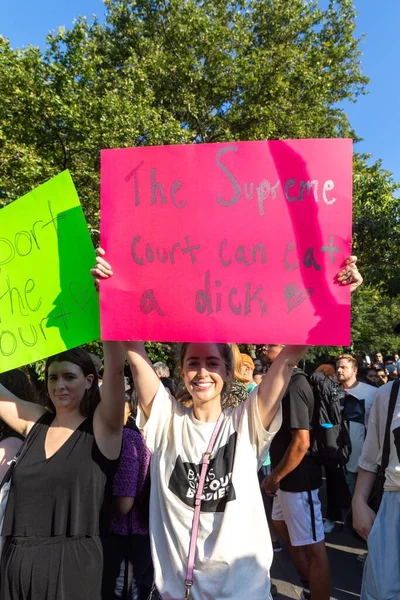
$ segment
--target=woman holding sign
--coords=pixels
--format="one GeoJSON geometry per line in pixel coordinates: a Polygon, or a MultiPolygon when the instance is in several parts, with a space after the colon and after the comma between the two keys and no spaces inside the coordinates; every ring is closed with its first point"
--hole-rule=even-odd
{"type": "Polygon", "coordinates": [[[103,566],[102,549],[99,536],[110,480],[116,468],[120,451],[124,413],[124,385],[123,372],[111,374],[115,365],[123,365],[124,353],[118,353],[118,345],[111,350],[112,343],[105,343],[104,348],[108,371],[104,374],[103,388],[107,396],[100,402],[97,373],[90,356],[81,349],[69,350],[47,360],[45,372],[50,410],[18,398],[0,384],[0,418],[27,440],[13,473],[2,533],[7,539],[1,558],[0,600],[99,600],[103,566]],[[111,391],[110,384],[118,386],[111,391]]]}
{"type": "MultiPolygon", "coordinates": [[[[306,346],[286,346],[254,392],[239,407],[223,409],[223,401],[229,394],[229,383],[234,371],[232,353],[228,344],[204,343],[187,343],[182,345],[180,358],[182,379],[193,400],[193,406],[188,408],[178,403],[164,388],[154,371],[142,343],[124,342],[140,405],[137,422],[142,430],[147,446],[152,453],[151,468],[150,532],[155,573],[154,599],[177,600],[190,597],[197,600],[229,598],[238,599],[267,600],[270,596],[269,568],[272,561],[272,548],[256,472],[266,456],[271,441],[281,424],[280,403],[291,376],[292,369],[306,351],[306,346]]],[[[339,273],[339,280],[356,288],[362,280],[355,265],[356,259],[351,258],[343,272],[339,273]]],[[[91,271],[97,281],[112,276],[111,266],[101,257],[105,254],[100,248],[96,267],[91,271]]],[[[115,376],[114,385],[120,387],[119,377],[115,376]]]]}

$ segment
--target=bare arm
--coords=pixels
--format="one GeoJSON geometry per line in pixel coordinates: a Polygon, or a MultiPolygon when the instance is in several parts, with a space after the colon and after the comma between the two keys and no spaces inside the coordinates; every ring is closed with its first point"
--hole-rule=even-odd
{"type": "MultiPolygon", "coordinates": [[[[150,415],[152,403],[160,385],[160,380],[153,369],[152,364],[147,355],[143,342],[125,342],[124,345],[128,362],[130,366],[139,403],[147,419],[150,415]]],[[[90,270],[98,290],[100,281],[104,281],[113,275],[112,267],[104,260],[105,251],[101,248],[97,248],[96,266],[90,270]]],[[[109,390],[112,394],[112,383],[109,390]]],[[[102,394],[107,393],[103,388],[102,394]]],[[[113,378],[116,378],[114,373],[113,378]]]]}
{"type": "Polygon", "coordinates": [[[127,515],[130,511],[132,509],[134,502],[134,498],[132,497],[120,496],[115,496],[114,499],[114,505],[116,509],[119,513],[123,515],[127,515]]]}
{"type": "Polygon", "coordinates": [[[45,410],[43,407],[37,404],[20,399],[13,394],[2,385],[0,383],[0,418],[5,421],[8,425],[18,433],[25,437],[35,422],[44,414],[45,410]]]}
{"type": "Polygon", "coordinates": [[[262,423],[267,431],[278,409],[291,377],[292,371],[294,367],[307,351],[308,346],[286,346],[273,362],[267,373],[259,386],[258,395],[258,407],[262,423]]]}
{"type": "Polygon", "coordinates": [[[310,445],[310,432],[307,430],[292,430],[292,440],[284,456],[280,462],[270,475],[263,480],[262,485],[266,492],[271,495],[274,495],[279,487],[281,480],[297,468],[306,454],[310,445]]]}
{"type": "Polygon", "coordinates": [[[374,482],[377,474],[360,468],[358,474],[354,497],[352,501],[353,515],[353,525],[357,532],[366,540],[367,539],[376,517],[375,513],[368,505],[368,499],[372,490],[374,482]]]}
{"type": "Polygon", "coordinates": [[[107,458],[112,459],[118,458],[120,451],[124,418],[125,392],[124,367],[125,361],[125,349],[120,342],[103,342],[104,356],[104,375],[103,379],[101,401],[96,409],[93,420],[94,433],[96,441],[101,451],[107,458]]]}
{"type": "Polygon", "coordinates": [[[124,342],[127,353],[127,357],[131,370],[139,402],[142,410],[148,419],[150,415],[153,402],[160,385],[160,381],[154,370],[151,362],[147,355],[143,342],[124,342]]]}

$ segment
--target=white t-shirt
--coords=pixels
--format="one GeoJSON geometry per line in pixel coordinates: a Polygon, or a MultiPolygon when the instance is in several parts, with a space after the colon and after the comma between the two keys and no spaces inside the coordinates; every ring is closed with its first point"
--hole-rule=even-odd
{"type": "MultiPolygon", "coordinates": [[[[378,389],[375,401],[371,410],[366,439],[360,459],[359,466],[365,470],[376,473],[381,463],[386,423],[389,404],[389,400],[393,382],[389,382],[378,389]]],[[[391,427],[389,464],[386,470],[386,477],[384,488],[387,491],[400,491],[400,394],[399,394],[395,405],[391,427]]]]}
{"type": "MultiPolygon", "coordinates": [[[[217,437],[205,483],[195,561],[194,582],[191,593],[192,600],[207,600],[238,599],[267,600],[269,596],[269,570],[273,555],[271,541],[258,481],[257,472],[266,456],[271,441],[281,424],[281,409],[276,415],[268,432],[264,429],[259,415],[256,388],[245,402],[233,409],[225,409],[226,418],[217,437]]],[[[194,498],[199,478],[202,455],[206,450],[216,423],[199,422],[194,416],[192,409],[185,407],[172,398],[161,384],[153,403],[150,417],[147,421],[139,410],[137,422],[143,433],[147,446],[152,453],[151,468],[150,531],[156,587],[164,600],[183,600],[185,593],[184,581],[186,576],[187,560],[194,509],[194,498]]]]}
{"type": "Polygon", "coordinates": [[[363,401],[365,409],[365,424],[350,421],[349,426],[349,430],[352,447],[352,451],[348,462],[346,466],[347,470],[354,473],[358,472],[358,465],[363,446],[370,413],[378,389],[368,384],[362,382],[358,382],[357,385],[346,390],[348,393],[362,401],[363,401]]]}

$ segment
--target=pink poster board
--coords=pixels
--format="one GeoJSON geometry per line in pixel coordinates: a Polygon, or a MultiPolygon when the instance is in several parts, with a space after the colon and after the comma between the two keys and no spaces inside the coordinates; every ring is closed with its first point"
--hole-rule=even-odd
{"type": "Polygon", "coordinates": [[[348,139],[242,142],[103,150],[101,154],[101,244],[115,275],[100,286],[102,339],[118,340],[235,342],[240,343],[283,343],[323,345],[348,345],[350,341],[350,289],[337,283],[335,276],[351,250],[352,142],[348,139]]]}

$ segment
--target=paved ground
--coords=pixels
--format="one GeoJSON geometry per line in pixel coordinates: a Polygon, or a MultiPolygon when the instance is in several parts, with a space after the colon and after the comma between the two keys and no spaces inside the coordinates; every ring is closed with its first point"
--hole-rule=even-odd
{"type": "MultiPolygon", "coordinates": [[[[332,573],[333,588],[331,597],[336,600],[354,600],[360,597],[360,591],[363,565],[356,556],[366,554],[366,546],[357,540],[342,526],[338,524],[333,533],[326,535],[326,541],[332,573]]],[[[279,594],[276,598],[280,600],[300,598],[301,589],[299,580],[289,555],[285,549],[279,553],[275,553],[271,572],[272,580],[278,588],[279,594]]]]}
{"type": "MultiPolygon", "coordinates": [[[[360,597],[363,563],[356,558],[367,553],[366,544],[354,537],[343,524],[337,523],[333,532],[326,535],[326,542],[332,574],[332,591],[331,598],[335,600],[355,600],[360,597]]],[[[293,599],[299,599],[301,591],[300,582],[288,552],[284,549],[279,553],[275,553],[271,573],[273,583],[277,586],[279,594],[276,600],[293,599]]],[[[326,489],[324,484],[320,491],[323,514],[325,514],[326,498],[326,489]]]]}

